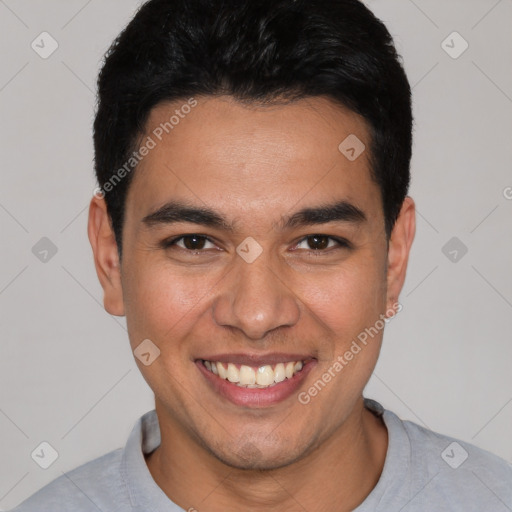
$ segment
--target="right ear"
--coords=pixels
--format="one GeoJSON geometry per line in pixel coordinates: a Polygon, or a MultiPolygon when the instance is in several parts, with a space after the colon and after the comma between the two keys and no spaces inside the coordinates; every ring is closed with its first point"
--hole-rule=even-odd
{"type": "Polygon", "coordinates": [[[119,252],[104,198],[94,195],[91,201],[89,209],[88,228],[88,236],[93,251],[96,270],[99,280],[104,292],[104,306],[107,312],[113,315],[120,316],[124,316],[124,307],[120,267],[119,252]]]}

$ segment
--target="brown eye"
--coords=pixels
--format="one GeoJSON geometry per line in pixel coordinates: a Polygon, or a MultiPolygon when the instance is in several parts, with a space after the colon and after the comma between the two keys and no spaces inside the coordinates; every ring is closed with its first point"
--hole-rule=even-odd
{"type": "Polygon", "coordinates": [[[315,250],[324,249],[328,247],[329,241],[329,237],[325,235],[309,235],[307,238],[307,242],[310,248],[315,250]]]}
{"type": "Polygon", "coordinates": [[[310,250],[308,251],[329,252],[335,249],[351,249],[351,244],[347,240],[331,236],[320,234],[313,234],[305,237],[297,244],[296,248],[310,250]]]}
{"type": "Polygon", "coordinates": [[[182,237],[183,243],[186,249],[193,250],[198,250],[203,249],[206,241],[206,238],[199,235],[189,235],[182,237]]]}
{"type": "Polygon", "coordinates": [[[200,252],[204,249],[215,248],[215,246],[207,237],[203,235],[193,234],[188,234],[175,238],[171,240],[167,240],[162,242],[162,246],[167,249],[176,246],[184,250],[195,251],[200,251],[200,252]],[[211,244],[211,248],[206,246],[207,243],[211,244]]]}

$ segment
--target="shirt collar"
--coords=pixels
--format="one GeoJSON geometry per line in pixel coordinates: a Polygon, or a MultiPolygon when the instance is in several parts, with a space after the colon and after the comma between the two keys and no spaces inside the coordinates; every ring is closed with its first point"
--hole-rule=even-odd
{"type": "Polygon", "coordinates": [[[161,444],[161,438],[157,414],[154,409],[143,415],[136,423],[129,437],[125,447],[121,463],[121,474],[129,493],[130,501],[134,511],[146,512],[150,510],[157,510],[161,512],[177,512],[183,510],[171,501],[154,480],[147,466],[144,455],[152,452],[161,444]]]}

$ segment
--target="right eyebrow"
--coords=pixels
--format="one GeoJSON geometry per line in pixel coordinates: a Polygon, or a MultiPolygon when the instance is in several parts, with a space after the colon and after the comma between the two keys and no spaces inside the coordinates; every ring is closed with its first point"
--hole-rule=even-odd
{"type": "Polygon", "coordinates": [[[205,226],[224,229],[233,232],[235,228],[226,219],[214,211],[206,207],[198,207],[189,205],[179,201],[170,201],[165,204],[143,218],[142,222],[150,227],[160,224],[170,224],[182,222],[188,222],[196,224],[200,224],[205,226]]]}

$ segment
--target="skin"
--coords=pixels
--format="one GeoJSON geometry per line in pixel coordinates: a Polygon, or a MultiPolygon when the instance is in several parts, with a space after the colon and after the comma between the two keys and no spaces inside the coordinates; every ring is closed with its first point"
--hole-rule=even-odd
{"type": "MultiPolygon", "coordinates": [[[[132,350],[149,337],[162,353],[149,367],[136,362],[154,394],[163,443],[147,458],[148,469],[161,489],[182,508],[203,511],[349,511],[365,500],[378,481],[384,464],[388,442],[385,424],[363,407],[362,392],[375,366],[382,342],[382,329],[306,406],[298,402],[296,393],[274,406],[255,408],[237,406],[215,393],[193,362],[205,354],[287,352],[313,354],[317,361],[297,392],[306,391],[350,346],[354,339],[396,303],[404,282],[409,253],[415,232],[415,205],[407,196],[387,245],[380,190],[370,176],[367,150],[353,162],[339,152],[338,144],[353,133],[369,147],[370,142],[364,118],[321,97],[270,107],[244,106],[229,97],[196,98],[199,104],[139,163],[127,196],[121,263],[103,198],[94,197],[90,204],[89,235],[108,313],[126,316],[132,350]],[[142,219],[172,198],[215,209],[235,225],[234,232],[191,223],[146,225],[142,219]],[[362,209],[368,219],[363,223],[339,222],[281,230],[279,221],[300,209],[344,199],[362,209]],[[213,240],[195,253],[181,247],[162,248],[161,240],[191,233],[202,234],[213,240]],[[259,243],[264,252],[250,265],[235,252],[238,245],[249,235],[259,243]],[[306,237],[315,233],[348,239],[351,249],[330,241],[328,248],[320,249],[306,237]]],[[[154,107],[146,125],[147,135],[181,106],[182,102],[154,107]]]]}

